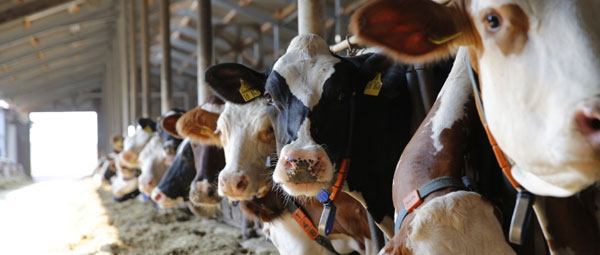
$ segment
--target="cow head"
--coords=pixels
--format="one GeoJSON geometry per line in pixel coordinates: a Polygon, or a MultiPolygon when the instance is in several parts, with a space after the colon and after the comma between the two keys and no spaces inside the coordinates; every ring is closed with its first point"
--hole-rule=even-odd
{"type": "Polygon", "coordinates": [[[481,86],[483,103],[489,128],[499,145],[515,164],[513,175],[522,186],[537,194],[563,197],[572,195],[600,180],[600,71],[600,25],[595,18],[600,8],[600,2],[588,0],[566,1],[559,0],[541,1],[486,0],[458,1],[447,1],[444,5],[422,0],[374,1],[357,12],[353,18],[353,30],[361,40],[383,47],[400,60],[414,62],[429,62],[452,55],[459,46],[468,46],[472,67],[477,73],[481,86]]]}
{"type": "MultiPolygon", "coordinates": [[[[265,165],[265,159],[274,153],[275,144],[273,130],[266,111],[266,103],[264,98],[243,104],[226,103],[220,115],[215,116],[219,118],[207,117],[215,114],[198,108],[195,110],[197,115],[206,115],[208,116],[195,118],[200,121],[195,124],[217,129],[211,132],[219,138],[218,145],[223,147],[225,154],[225,167],[220,171],[218,179],[218,193],[222,196],[226,196],[233,201],[248,200],[255,196],[260,196],[270,190],[268,183],[269,170],[265,165]]],[[[215,66],[207,70],[207,80],[212,88],[221,87],[230,77],[221,76],[235,71],[232,67],[243,67],[240,65],[224,64],[215,66]]],[[[225,100],[232,95],[224,93],[226,91],[219,91],[225,100]]],[[[200,140],[196,142],[204,142],[200,140]]]]}
{"type": "Polygon", "coordinates": [[[218,195],[215,180],[219,171],[223,168],[225,159],[220,145],[219,134],[215,132],[216,128],[216,121],[222,108],[219,103],[215,104],[210,103],[202,105],[202,108],[196,108],[189,111],[180,118],[177,122],[177,133],[181,136],[190,139],[193,148],[194,160],[196,175],[192,181],[189,191],[189,199],[194,205],[211,206],[215,206],[219,203],[221,199],[218,195]],[[211,111],[202,110],[210,108],[211,111]]]}
{"type": "Polygon", "coordinates": [[[317,194],[321,189],[330,187],[348,145],[351,101],[357,81],[359,68],[357,63],[348,58],[342,58],[332,54],[324,40],[314,35],[300,35],[293,39],[285,54],[275,63],[266,83],[265,92],[268,102],[268,111],[276,132],[279,157],[273,176],[274,182],[280,184],[287,193],[293,196],[303,195],[312,196],[317,194]]]}
{"type": "Polygon", "coordinates": [[[185,139],[179,147],[173,163],[169,167],[157,186],[153,189],[151,197],[159,206],[166,209],[177,205],[183,202],[189,198],[190,185],[196,173],[194,162],[194,158],[193,149],[188,139],[185,139]]]}

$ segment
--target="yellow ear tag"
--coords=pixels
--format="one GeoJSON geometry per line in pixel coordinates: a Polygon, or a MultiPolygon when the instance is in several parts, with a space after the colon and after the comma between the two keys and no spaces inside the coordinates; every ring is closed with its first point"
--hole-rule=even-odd
{"type": "Polygon", "coordinates": [[[243,98],[245,102],[247,102],[257,97],[261,94],[259,90],[254,89],[242,79],[240,77],[240,83],[241,85],[239,89],[239,92],[243,98]]]}
{"type": "Polygon", "coordinates": [[[115,142],[115,147],[120,148],[122,148],[123,144],[122,141],[118,140],[115,142]]]}
{"type": "Polygon", "coordinates": [[[200,130],[200,134],[206,136],[210,135],[209,134],[209,132],[206,127],[201,127],[200,130]]]}
{"type": "Polygon", "coordinates": [[[152,133],[153,132],[150,126],[145,126],[143,130],[148,133],[152,133]]]}
{"type": "Polygon", "coordinates": [[[462,34],[462,32],[458,32],[458,33],[451,35],[443,37],[428,37],[428,41],[434,44],[439,45],[446,43],[456,38],[462,34]]]}
{"type": "Polygon", "coordinates": [[[365,88],[364,93],[365,95],[378,96],[383,84],[381,80],[381,73],[377,73],[377,74],[375,77],[375,78],[368,82],[365,88]]]}

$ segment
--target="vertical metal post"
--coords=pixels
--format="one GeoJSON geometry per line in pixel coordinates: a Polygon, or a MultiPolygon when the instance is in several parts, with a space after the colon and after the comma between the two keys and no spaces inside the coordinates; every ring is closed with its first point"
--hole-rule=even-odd
{"type": "Polygon", "coordinates": [[[315,34],[324,37],[325,35],[325,5],[326,1],[320,0],[298,0],[298,30],[299,34],[315,34]]]}
{"type": "Polygon", "coordinates": [[[342,39],[341,35],[342,33],[342,13],[341,0],[335,0],[334,4],[335,18],[335,35],[334,37],[335,43],[339,43],[342,39]]]}
{"type": "Polygon", "coordinates": [[[136,21],[135,0],[130,0],[129,3],[128,17],[129,29],[128,33],[129,49],[129,72],[130,76],[129,87],[130,105],[129,103],[130,111],[130,115],[129,124],[134,124],[139,116],[137,109],[138,102],[137,98],[138,92],[138,86],[137,79],[138,81],[137,65],[136,32],[136,21]]]}
{"type": "Polygon", "coordinates": [[[121,82],[122,112],[122,126],[121,124],[122,131],[126,132],[128,124],[130,120],[129,102],[128,89],[128,76],[127,53],[127,20],[125,12],[127,9],[127,1],[121,1],[121,5],[119,15],[119,23],[120,21],[119,30],[120,28],[119,37],[120,58],[119,61],[121,82]]]}
{"type": "Polygon", "coordinates": [[[279,23],[273,26],[273,43],[274,57],[272,58],[277,59],[279,56],[279,51],[280,43],[279,30],[280,26],[279,23]]]}
{"type": "Polygon", "coordinates": [[[204,71],[213,64],[213,36],[211,14],[211,0],[198,0],[198,8],[197,39],[197,71],[198,101],[198,105],[202,104],[206,101],[210,94],[210,90],[204,80],[204,71]]]}
{"type": "Polygon", "coordinates": [[[149,54],[150,56],[149,47],[149,40],[148,17],[148,0],[142,0],[141,13],[141,32],[142,36],[141,55],[141,70],[141,85],[142,99],[141,97],[142,115],[144,117],[150,117],[150,73],[149,54]]]}
{"type": "Polygon", "coordinates": [[[160,0],[160,18],[161,48],[162,52],[161,75],[161,112],[164,113],[170,110],[172,106],[172,82],[171,75],[170,32],[170,21],[169,0],[160,0]]]}

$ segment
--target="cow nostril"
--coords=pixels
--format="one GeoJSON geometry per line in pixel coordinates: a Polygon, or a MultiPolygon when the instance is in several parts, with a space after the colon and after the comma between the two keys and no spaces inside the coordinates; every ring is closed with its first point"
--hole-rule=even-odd
{"type": "Polygon", "coordinates": [[[600,130],[600,120],[598,119],[589,119],[587,120],[588,122],[588,126],[595,130],[600,130]]]}
{"type": "Polygon", "coordinates": [[[159,193],[155,195],[154,200],[156,201],[160,200],[161,196],[161,194],[159,193]]]}
{"type": "Polygon", "coordinates": [[[576,124],[579,130],[584,136],[594,149],[600,149],[600,107],[592,107],[586,105],[580,109],[575,118],[576,124]]]}

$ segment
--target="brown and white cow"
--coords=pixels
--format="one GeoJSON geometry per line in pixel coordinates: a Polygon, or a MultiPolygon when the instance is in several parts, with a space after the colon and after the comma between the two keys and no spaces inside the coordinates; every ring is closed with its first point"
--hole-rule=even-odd
{"type": "MultiPolygon", "coordinates": [[[[490,131],[513,164],[512,174],[521,186],[536,194],[569,198],[554,198],[538,196],[534,206],[553,254],[596,254],[599,250],[598,225],[591,223],[598,214],[598,208],[594,209],[593,191],[585,190],[600,179],[599,137],[600,133],[599,108],[598,57],[599,47],[596,42],[600,32],[600,23],[594,21],[594,16],[600,8],[600,3],[592,1],[500,1],[493,0],[447,1],[443,5],[428,1],[404,0],[400,1],[375,1],[357,12],[353,21],[353,30],[363,41],[382,46],[399,59],[411,62],[429,62],[452,55],[458,46],[467,46],[471,67],[462,60],[466,72],[473,68],[481,85],[484,112],[490,131]]],[[[384,251],[400,253],[408,246],[406,238],[397,235],[384,251]]],[[[418,160],[418,156],[403,155],[397,170],[407,169],[411,166],[403,162],[418,160]]],[[[398,184],[394,189],[395,204],[410,187],[400,188],[398,184]]],[[[472,97],[469,85],[464,87],[463,98],[472,97]]],[[[465,83],[470,84],[464,73],[465,83]]]]}
{"type": "Polygon", "coordinates": [[[458,46],[468,46],[472,67],[477,74],[482,87],[482,99],[488,125],[498,144],[514,164],[512,174],[521,185],[534,194],[561,197],[571,196],[600,180],[600,75],[600,46],[597,42],[600,37],[600,24],[595,18],[600,8],[600,3],[592,0],[565,1],[561,0],[540,1],[532,0],[464,0],[448,1],[444,4],[420,0],[404,0],[400,1],[376,1],[364,7],[354,15],[353,29],[361,40],[381,46],[400,60],[419,63],[431,62],[454,54],[458,46]]]}

